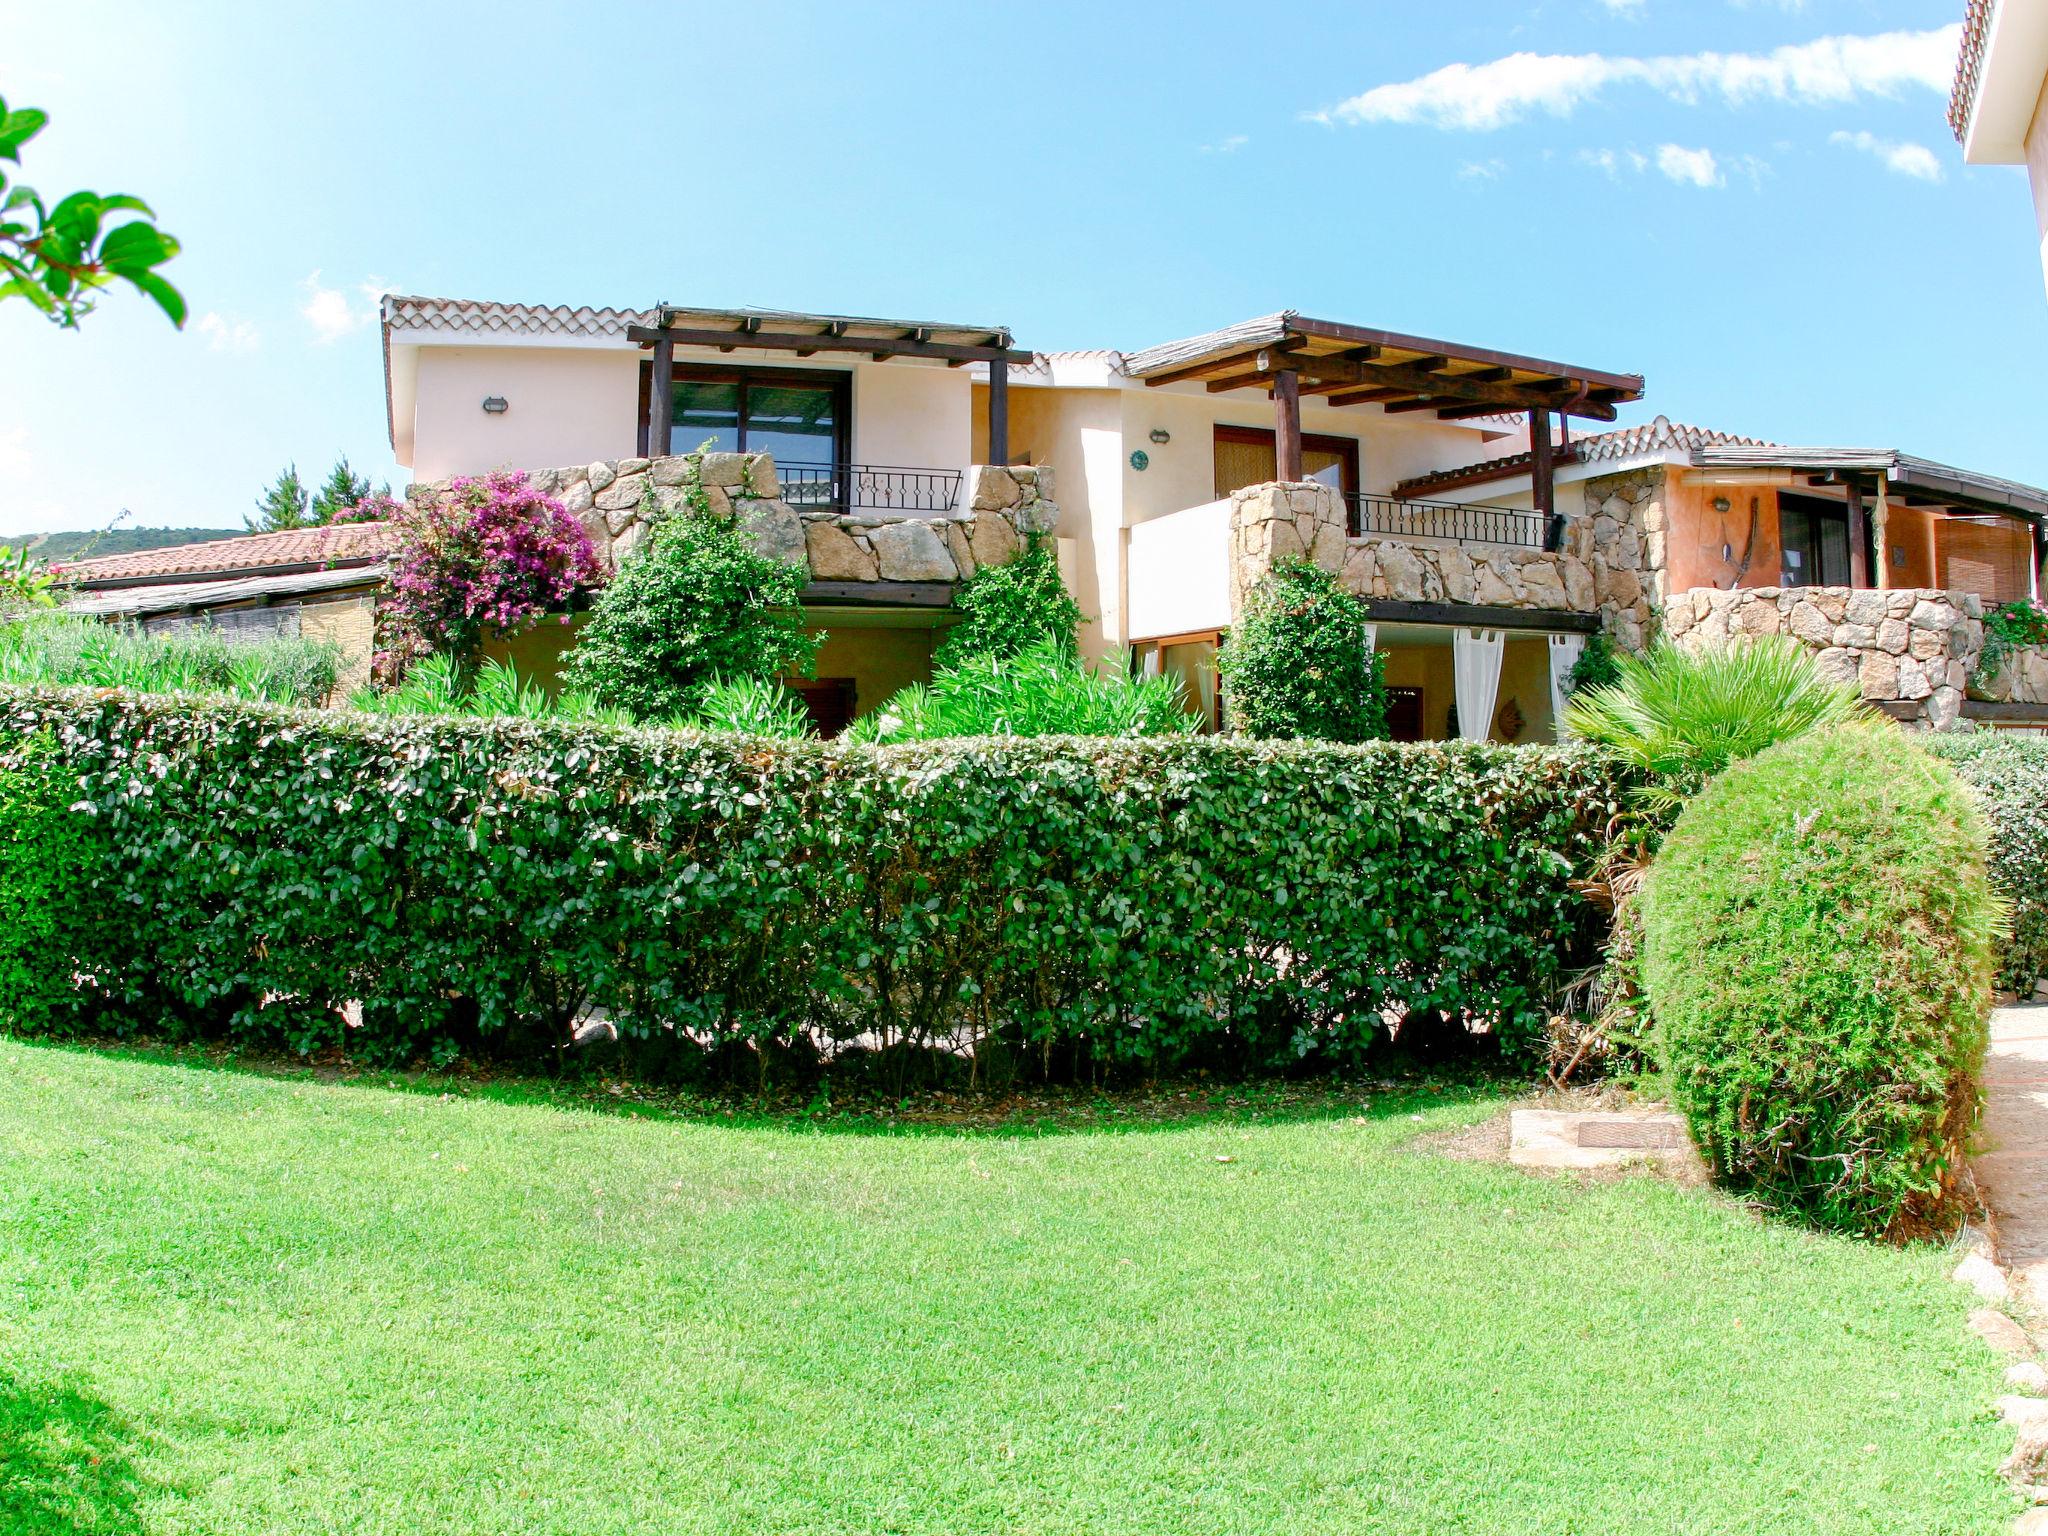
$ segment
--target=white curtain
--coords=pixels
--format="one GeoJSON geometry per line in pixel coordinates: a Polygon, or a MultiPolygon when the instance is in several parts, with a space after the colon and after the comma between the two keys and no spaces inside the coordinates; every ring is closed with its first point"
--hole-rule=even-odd
{"type": "Polygon", "coordinates": [[[1497,699],[1504,640],[1502,632],[1460,628],[1453,633],[1455,699],[1461,738],[1472,741],[1488,740],[1497,699]]]}
{"type": "Polygon", "coordinates": [[[1553,634],[1548,637],[1549,678],[1555,733],[1560,740],[1566,736],[1565,713],[1569,676],[1573,667],[1584,650],[1586,641],[1582,634],[1553,634]]]}

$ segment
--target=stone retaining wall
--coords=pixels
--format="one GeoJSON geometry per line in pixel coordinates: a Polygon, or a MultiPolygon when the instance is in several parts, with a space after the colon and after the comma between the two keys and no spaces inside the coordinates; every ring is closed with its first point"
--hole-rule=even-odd
{"type": "MultiPolygon", "coordinates": [[[[710,452],[654,458],[631,458],[533,472],[532,484],[558,499],[585,524],[608,570],[613,571],[641,545],[655,520],[683,505],[696,488],[714,511],[735,515],[765,555],[805,566],[812,581],[954,582],[968,578],[981,566],[1006,563],[1019,552],[1028,536],[1052,532],[1058,518],[1049,466],[970,466],[963,474],[959,504],[949,512],[918,515],[860,509],[844,516],[832,509],[792,505],[787,501],[771,455],[710,452]]],[[[444,482],[410,487],[409,497],[432,496],[447,489],[444,482]]]]}
{"type": "Polygon", "coordinates": [[[1650,595],[1644,582],[1644,543],[1635,522],[1602,512],[1568,519],[1561,551],[1390,535],[1347,536],[1345,503],[1336,489],[1314,482],[1258,485],[1232,495],[1232,611],[1236,613],[1243,591],[1281,559],[1303,555],[1342,579],[1346,587],[1363,597],[1402,601],[1563,610],[1599,616],[1618,647],[1633,650],[1644,645],[1651,623],[1650,595]]]}
{"type": "Polygon", "coordinates": [[[2029,645],[2013,645],[2007,649],[2000,666],[1989,675],[1979,675],[1971,678],[1970,697],[1989,701],[2034,704],[2048,703],[2048,647],[2029,645]]]}
{"type": "Polygon", "coordinates": [[[1697,588],[1676,594],[1665,607],[1665,632],[1681,647],[1700,648],[1758,635],[1787,634],[1813,652],[1824,675],[1857,685],[1866,701],[1891,707],[1910,722],[1940,729],[1956,723],[1984,643],[1981,599],[1973,594],[1929,589],[1857,590],[1842,588],[1697,588]]]}

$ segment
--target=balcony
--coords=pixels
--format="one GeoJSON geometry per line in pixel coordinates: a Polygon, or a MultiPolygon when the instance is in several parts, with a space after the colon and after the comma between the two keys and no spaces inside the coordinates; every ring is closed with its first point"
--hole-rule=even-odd
{"type": "Polygon", "coordinates": [[[777,465],[784,501],[799,512],[830,511],[842,516],[867,514],[888,518],[947,516],[957,507],[962,471],[875,465],[834,465],[793,463],[777,465]]]}
{"type": "Polygon", "coordinates": [[[1416,501],[1359,493],[1346,494],[1346,533],[1352,537],[1386,536],[1431,538],[1464,543],[1488,544],[1541,550],[1549,547],[1550,519],[1530,510],[1475,504],[1416,501]]]}

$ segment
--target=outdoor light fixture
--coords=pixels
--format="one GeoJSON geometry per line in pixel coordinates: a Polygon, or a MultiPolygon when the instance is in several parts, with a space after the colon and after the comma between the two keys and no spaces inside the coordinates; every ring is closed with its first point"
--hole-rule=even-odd
{"type": "Polygon", "coordinates": [[[485,398],[482,402],[482,410],[488,414],[504,414],[508,409],[508,401],[503,397],[491,396],[485,398]]]}
{"type": "Polygon", "coordinates": [[[1155,444],[1163,445],[1170,442],[1170,433],[1164,428],[1152,428],[1149,434],[1149,440],[1155,444]]]}
{"type": "Polygon", "coordinates": [[[1725,541],[1721,548],[1721,557],[1724,562],[1732,560],[1732,544],[1725,541]]]}
{"type": "Polygon", "coordinates": [[[1712,504],[1714,511],[1720,514],[1725,514],[1730,510],[1731,502],[1726,496],[1718,496],[1713,499],[1712,504]]]}

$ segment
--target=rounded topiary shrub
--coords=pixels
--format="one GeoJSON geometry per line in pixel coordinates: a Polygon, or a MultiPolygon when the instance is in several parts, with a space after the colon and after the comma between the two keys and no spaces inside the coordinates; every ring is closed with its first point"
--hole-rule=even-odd
{"type": "Polygon", "coordinates": [[[1977,1104],[1999,904],[1987,883],[1985,833],[1969,796],[1952,771],[1891,727],[1844,727],[1788,741],[1727,770],[1689,803],[1663,844],[1644,891],[1644,980],[1655,1021],[1656,1048],[1703,1153],[1723,1182],[1830,1228],[1903,1237],[1943,1227],[1953,1216],[1977,1104]]]}

